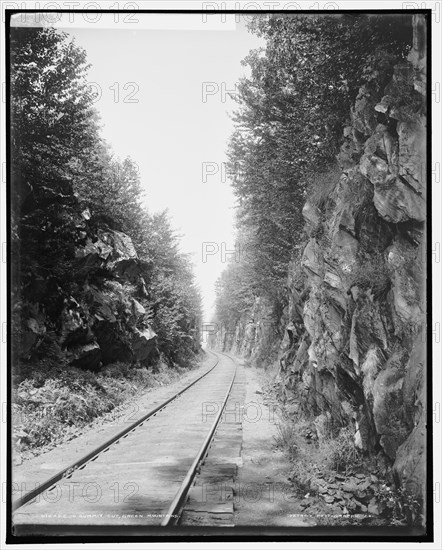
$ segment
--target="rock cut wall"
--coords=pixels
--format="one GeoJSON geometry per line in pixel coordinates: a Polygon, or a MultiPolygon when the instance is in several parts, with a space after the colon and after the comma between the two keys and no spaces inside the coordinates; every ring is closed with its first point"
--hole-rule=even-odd
{"type": "Polygon", "coordinates": [[[422,497],[425,485],[426,407],[426,370],[425,355],[427,331],[425,297],[426,249],[425,232],[426,210],[426,23],[424,15],[413,15],[414,44],[407,59],[393,65],[387,62],[360,90],[350,114],[350,120],[344,131],[344,141],[337,159],[341,175],[321,210],[308,200],[303,209],[308,239],[300,262],[305,282],[299,286],[299,262],[293,264],[287,284],[288,303],[282,315],[275,313],[263,297],[257,298],[253,308],[230,333],[219,332],[216,345],[246,356],[257,364],[265,349],[268,358],[277,347],[281,380],[297,412],[353,428],[355,445],[364,452],[381,458],[386,470],[393,471],[396,481],[417,495],[422,497]]]}

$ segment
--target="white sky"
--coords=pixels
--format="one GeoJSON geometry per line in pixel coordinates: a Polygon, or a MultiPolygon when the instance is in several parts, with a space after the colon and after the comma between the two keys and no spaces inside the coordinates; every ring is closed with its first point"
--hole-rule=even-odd
{"type": "Polygon", "coordinates": [[[236,23],[231,15],[224,23],[219,15],[208,16],[209,21],[203,24],[202,15],[192,16],[185,14],[154,21],[150,14],[137,14],[138,24],[114,26],[111,15],[102,14],[99,24],[83,24],[83,28],[73,28],[64,21],[57,25],[75,37],[76,43],[85,49],[91,64],[89,80],[99,85],[102,97],[95,103],[102,117],[103,135],[119,158],[129,156],[139,165],[141,180],[147,191],[147,205],[150,213],[168,208],[173,225],[182,236],[181,249],[192,254],[197,280],[203,294],[205,322],[210,321],[214,296],[214,283],[226,264],[220,254],[208,257],[206,262],[202,261],[202,242],[215,242],[219,250],[224,242],[228,250],[233,248],[233,215],[234,197],[228,182],[221,175],[221,164],[225,159],[226,145],[234,125],[228,115],[235,107],[234,101],[222,92],[222,88],[233,89],[238,79],[246,70],[240,63],[250,50],[262,45],[261,40],[246,31],[244,22],[236,23]],[[202,175],[203,163],[215,163],[208,169],[219,171],[204,182],[202,175]],[[202,95],[203,83],[209,83],[210,91],[218,88],[219,92],[207,96],[204,103],[202,95]],[[137,99],[137,103],[124,102],[127,97],[137,99]],[[177,30],[187,27],[204,30],[177,30]],[[154,27],[162,30],[151,30],[141,27],[154,27]],[[117,88],[120,93],[115,103],[117,88]],[[126,83],[135,83],[125,89],[126,83]]]}

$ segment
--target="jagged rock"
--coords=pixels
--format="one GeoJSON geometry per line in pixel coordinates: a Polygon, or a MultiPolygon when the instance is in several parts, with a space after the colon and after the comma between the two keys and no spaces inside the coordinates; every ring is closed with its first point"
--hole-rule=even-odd
{"type": "Polygon", "coordinates": [[[313,230],[318,228],[321,223],[321,214],[318,208],[307,201],[304,206],[302,210],[302,214],[310,229],[313,230]]]}
{"type": "Polygon", "coordinates": [[[135,328],[134,334],[132,338],[132,345],[134,360],[139,362],[142,364],[146,364],[151,355],[155,348],[156,342],[156,335],[154,331],[150,328],[146,328],[141,331],[135,328]]]}
{"type": "Polygon", "coordinates": [[[359,365],[359,353],[357,336],[355,331],[357,316],[357,310],[354,311],[352,318],[351,327],[350,331],[349,348],[349,357],[353,362],[357,371],[360,372],[359,365]]]}
{"type": "Polygon", "coordinates": [[[20,348],[19,352],[22,357],[28,358],[39,345],[46,332],[45,321],[45,316],[40,310],[38,304],[30,304],[28,307],[28,314],[32,315],[32,317],[27,318],[23,325],[20,341],[20,348]]]}
{"type": "Polygon", "coordinates": [[[94,342],[69,350],[68,357],[70,360],[70,364],[73,366],[88,370],[97,371],[101,366],[101,351],[100,347],[97,342],[94,342]]]}
{"type": "Polygon", "coordinates": [[[354,512],[357,508],[358,507],[357,503],[353,500],[349,499],[346,504],[346,508],[347,508],[349,512],[354,512]]]}
{"type": "Polygon", "coordinates": [[[423,307],[421,295],[422,291],[422,266],[418,260],[416,248],[409,245],[402,240],[396,239],[392,246],[387,251],[387,260],[392,268],[392,292],[395,312],[403,323],[412,322],[417,326],[423,321],[423,307]]]}
{"type": "Polygon", "coordinates": [[[144,317],[146,313],[146,311],[142,304],[138,302],[135,298],[132,298],[132,304],[133,314],[136,322],[140,319],[144,317]]]}
{"type": "Polygon", "coordinates": [[[364,493],[371,485],[371,481],[368,479],[366,478],[359,483],[358,484],[358,489],[359,491],[364,493]]]}
{"type": "Polygon", "coordinates": [[[364,403],[359,406],[356,412],[356,429],[359,433],[360,441],[360,448],[365,451],[370,451],[375,447],[376,441],[375,427],[373,425],[371,406],[370,401],[364,401],[364,403]]]}
{"type": "MultiPolygon", "coordinates": [[[[411,486],[425,478],[424,463],[425,428],[422,420],[425,400],[424,354],[416,342],[419,337],[418,325],[424,320],[423,291],[425,256],[418,256],[425,239],[425,154],[426,122],[421,98],[412,88],[423,91],[425,56],[416,50],[393,68],[393,54],[380,55],[381,68],[371,81],[361,88],[351,114],[351,124],[344,128],[344,139],[337,159],[343,173],[337,184],[325,200],[320,212],[308,202],[303,210],[309,240],[301,255],[302,277],[297,276],[296,265],[291,265],[287,292],[288,304],[280,318],[284,340],[280,350],[281,368],[280,375],[287,393],[293,397],[293,410],[306,411],[315,417],[315,431],[319,443],[329,435],[330,415],[351,427],[356,446],[379,463],[379,477],[389,476],[393,462],[398,478],[411,486]]],[[[383,510],[373,497],[379,478],[367,472],[367,476],[335,477],[336,481],[346,481],[347,492],[318,483],[318,491],[334,503],[349,501],[348,510],[378,515],[383,510]]],[[[261,333],[255,331],[249,348],[243,339],[238,346],[252,356],[262,344],[261,333]]],[[[247,318],[231,331],[241,340],[246,332],[247,318]]],[[[253,307],[253,327],[257,328],[266,315],[253,307]]],[[[416,492],[422,494],[422,484],[416,492]]]]}
{"type": "Polygon", "coordinates": [[[353,140],[347,138],[342,145],[339,153],[337,157],[337,161],[339,166],[341,170],[351,169],[358,160],[361,154],[361,147],[353,140]]]}
{"type": "Polygon", "coordinates": [[[359,170],[353,167],[342,174],[338,184],[332,194],[332,198],[335,203],[335,208],[332,212],[328,224],[332,236],[342,228],[354,237],[357,237],[356,218],[357,213],[360,208],[373,194],[373,188],[367,178],[361,174],[359,170]]]}
{"type": "Polygon", "coordinates": [[[379,214],[372,201],[364,204],[360,209],[357,214],[355,223],[356,227],[355,231],[361,248],[371,254],[375,254],[383,252],[391,243],[394,236],[394,232],[390,224],[385,221],[379,214]]]}
{"type": "Polygon", "coordinates": [[[364,394],[368,400],[373,394],[373,389],[376,378],[380,369],[381,369],[383,361],[382,359],[382,355],[379,349],[376,345],[371,345],[366,354],[363,362],[361,366],[361,371],[363,375],[363,384],[364,394]]]}
{"type": "Polygon", "coordinates": [[[375,107],[378,102],[379,98],[367,84],[361,87],[357,96],[355,104],[351,111],[352,124],[358,131],[367,136],[371,135],[374,131],[377,125],[377,121],[374,107],[375,107]]]}
{"type": "Polygon", "coordinates": [[[364,154],[361,159],[360,164],[361,173],[369,179],[373,185],[378,186],[385,185],[387,181],[398,175],[399,168],[398,164],[399,158],[399,148],[398,139],[392,136],[385,125],[379,124],[373,134],[366,142],[364,146],[364,154]]]}
{"type": "Polygon", "coordinates": [[[417,334],[417,338],[415,342],[409,359],[406,366],[403,388],[404,416],[407,424],[410,430],[418,423],[425,408],[426,399],[425,392],[425,355],[424,329],[422,328],[417,334]]]}
{"type": "Polygon", "coordinates": [[[301,263],[302,267],[310,272],[315,278],[318,282],[322,281],[324,273],[324,269],[322,252],[318,244],[315,239],[310,239],[310,240],[304,250],[302,257],[301,263]]]}
{"type": "Polygon", "coordinates": [[[346,481],[342,486],[342,490],[347,493],[356,493],[358,490],[358,486],[356,482],[354,481],[346,481]]]}
{"type": "Polygon", "coordinates": [[[396,451],[396,459],[393,466],[394,471],[405,488],[420,499],[425,495],[427,468],[425,453],[426,431],[425,416],[422,416],[419,422],[408,437],[396,451]]]}
{"type": "Polygon", "coordinates": [[[115,323],[117,320],[117,311],[115,298],[111,294],[100,291],[95,287],[88,287],[87,296],[89,301],[91,313],[96,321],[105,321],[111,323],[115,323]]]}
{"type": "Polygon", "coordinates": [[[81,214],[84,220],[90,220],[91,216],[91,214],[89,208],[87,208],[81,212],[83,213],[81,214]]]}
{"type": "Polygon", "coordinates": [[[128,280],[134,283],[138,283],[140,275],[140,268],[137,254],[131,239],[128,235],[118,231],[105,230],[99,230],[95,242],[90,238],[87,240],[86,245],[77,249],[75,254],[78,267],[85,269],[91,269],[99,267],[104,267],[120,278],[128,280]]]}
{"type": "Polygon", "coordinates": [[[299,372],[305,364],[308,359],[308,352],[309,344],[306,337],[303,337],[300,345],[297,351],[295,359],[292,368],[293,372],[299,372]]]}
{"type": "Polygon", "coordinates": [[[427,167],[426,166],[426,151],[425,147],[426,139],[426,128],[421,118],[411,122],[399,122],[397,126],[397,130],[399,138],[399,175],[413,188],[415,192],[424,197],[425,196],[427,167]]]}
{"type": "Polygon", "coordinates": [[[75,253],[75,256],[77,260],[77,265],[85,269],[91,269],[102,266],[110,257],[112,253],[112,247],[102,240],[98,240],[94,242],[89,238],[84,246],[77,249],[75,253]]]}
{"type": "Polygon", "coordinates": [[[360,169],[363,175],[367,177],[374,186],[374,204],[380,215],[389,222],[397,223],[409,220],[424,221],[426,213],[425,199],[421,196],[425,174],[425,156],[419,149],[425,141],[423,126],[413,122],[413,133],[409,123],[400,123],[399,128],[399,139],[392,137],[385,125],[378,125],[375,132],[366,142],[360,164],[360,169]]]}
{"type": "Polygon", "coordinates": [[[60,342],[65,348],[80,343],[86,343],[86,340],[89,334],[89,327],[87,321],[87,314],[76,300],[71,296],[70,298],[65,300],[65,305],[61,314],[61,335],[60,342]]]}
{"type": "Polygon", "coordinates": [[[361,160],[360,167],[362,174],[368,178],[373,185],[378,186],[386,185],[392,178],[387,160],[375,154],[368,155],[364,155],[361,160]]]}
{"type": "Polygon", "coordinates": [[[131,363],[133,362],[133,353],[129,341],[129,332],[120,329],[117,322],[112,322],[105,320],[95,322],[93,329],[94,334],[102,350],[102,359],[103,365],[120,361],[122,362],[131,363]]]}
{"type": "Polygon", "coordinates": [[[102,237],[106,242],[111,244],[112,248],[112,254],[107,265],[108,268],[121,278],[137,284],[140,273],[140,267],[138,261],[138,257],[131,239],[129,236],[121,232],[114,231],[104,234],[102,237]]]}
{"type": "Polygon", "coordinates": [[[344,230],[340,229],[335,234],[333,238],[333,242],[330,254],[331,259],[337,263],[343,271],[347,273],[351,272],[352,268],[356,263],[357,261],[358,241],[351,234],[344,230]]]}
{"type": "Polygon", "coordinates": [[[410,220],[422,222],[426,219],[426,203],[423,197],[415,192],[412,187],[405,184],[400,178],[396,178],[390,182],[386,188],[375,187],[374,204],[380,215],[386,220],[392,223],[398,223],[410,220]]]}
{"type": "Polygon", "coordinates": [[[364,291],[360,290],[357,303],[352,319],[353,331],[353,345],[357,346],[358,353],[361,360],[361,366],[366,359],[365,354],[375,346],[377,349],[388,350],[388,339],[386,329],[386,322],[382,315],[378,306],[374,300],[370,291],[364,291]]]}
{"type": "Polygon", "coordinates": [[[380,443],[387,455],[394,460],[397,448],[404,441],[406,434],[402,426],[401,410],[403,405],[402,396],[402,389],[404,377],[400,364],[402,360],[402,354],[397,352],[391,357],[377,377],[373,387],[373,417],[377,432],[380,436],[380,443]]]}
{"type": "Polygon", "coordinates": [[[393,96],[389,95],[385,95],[381,100],[375,107],[375,111],[382,113],[387,113],[387,112],[394,101],[394,100],[393,96]]]}
{"type": "Polygon", "coordinates": [[[324,282],[333,288],[337,289],[338,290],[344,290],[345,287],[341,277],[339,276],[337,272],[328,266],[327,267],[324,276],[324,282]]]}

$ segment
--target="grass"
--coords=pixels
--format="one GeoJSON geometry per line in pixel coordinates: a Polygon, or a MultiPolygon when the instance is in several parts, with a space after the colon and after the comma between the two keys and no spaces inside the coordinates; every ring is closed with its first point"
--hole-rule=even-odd
{"type": "Polygon", "coordinates": [[[292,479],[297,483],[301,493],[310,489],[316,478],[324,478],[339,473],[347,474],[349,470],[353,470],[361,467],[363,460],[359,450],[354,447],[353,435],[348,427],[342,427],[335,438],[330,432],[326,437],[306,439],[306,432],[314,433],[315,429],[310,421],[306,420],[300,421],[286,420],[277,426],[278,432],[275,440],[276,446],[285,451],[293,463],[292,479]]]}
{"type": "Polygon", "coordinates": [[[323,211],[329,199],[331,194],[338,184],[341,176],[341,172],[337,164],[331,164],[328,168],[321,172],[313,173],[309,174],[308,179],[307,191],[306,196],[308,197],[308,201],[311,205],[316,207],[321,211],[323,211]]]}

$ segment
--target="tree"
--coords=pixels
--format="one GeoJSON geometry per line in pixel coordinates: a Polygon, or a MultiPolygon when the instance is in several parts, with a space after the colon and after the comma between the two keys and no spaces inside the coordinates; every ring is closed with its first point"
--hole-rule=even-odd
{"type": "Polygon", "coordinates": [[[85,51],[69,41],[66,33],[59,32],[52,28],[13,27],[11,31],[11,108],[13,176],[15,185],[26,185],[45,178],[49,173],[52,177],[71,178],[73,165],[77,159],[86,159],[99,142],[98,116],[93,106],[91,91],[87,84],[86,76],[88,68],[85,51]]]}
{"type": "Polygon", "coordinates": [[[357,92],[362,84],[370,83],[373,73],[382,72],[387,80],[394,62],[406,55],[409,49],[411,30],[409,19],[385,16],[345,15],[277,15],[268,16],[255,15],[248,28],[266,40],[265,48],[250,52],[243,62],[249,68],[250,76],[241,79],[235,96],[238,106],[233,115],[235,127],[228,146],[228,170],[238,202],[237,216],[238,244],[246,238],[256,252],[248,262],[247,268],[230,264],[219,285],[218,312],[224,319],[229,306],[237,314],[238,289],[233,288],[233,279],[244,289],[253,288],[261,294],[277,300],[285,284],[293,253],[304,240],[302,209],[312,181],[321,181],[312,175],[327,171],[333,165],[341,143],[341,136],[357,92]]]}
{"type": "Polygon", "coordinates": [[[151,314],[153,325],[159,336],[159,348],[171,362],[186,361],[199,350],[199,328],[201,313],[201,300],[188,258],[179,251],[177,238],[165,213],[150,216],[144,207],[144,195],[136,163],[130,158],[118,160],[100,135],[99,120],[87,82],[86,52],[69,40],[67,34],[50,28],[15,28],[11,29],[11,116],[12,138],[11,150],[13,239],[12,245],[15,304],[27,301],[41,304],[48,318],[59,319],[64,297],[72,295],[80,299],[84,292],[85,277],[91,278],[98,273],[94,284],[99,284],[103,273],[99,266],[86,270],[76,269],[75,252],[88,238],[95,239],[100,229],[122,231],[131,237],[143,268],[149,296],[144,305],[151,314]],[[82,216],[86,207],[90,210],[90,215],[82,216]]]}
{"type": "Polygon", "coordinates": [[[67,40],[67,35],[50,28],[13,27],[11,33],[11,137],[12,229],[13,279],[17,291],[32,287],[35,280],[46,280],[57,286],[59,281],[69,281],[71,274],[70,263],[74,255],[74,248],[78,238],[78,230],[75,226],[77,209],[72,187],[72,166],[80,159],[86,159],[99,140],[97,118],[86,83],[86,53],[72,42],[67,40]]]}
{"type": "Polygon", "coordinates": [[[144,276],[148,282],[149,292],[148,307],[153,319],[152,324],[159,337],[159,348],[172,363],[187,363],[199,349],[200,329],[202,318],[202,302],[200,292],[196,285],[192,267],[189,257],[179,251],[178,237],[171,227],[166,210],[151,217],[149,227],[149,237],[145,242],[140,256],[145,262],[146,270],[144,276]]]}

